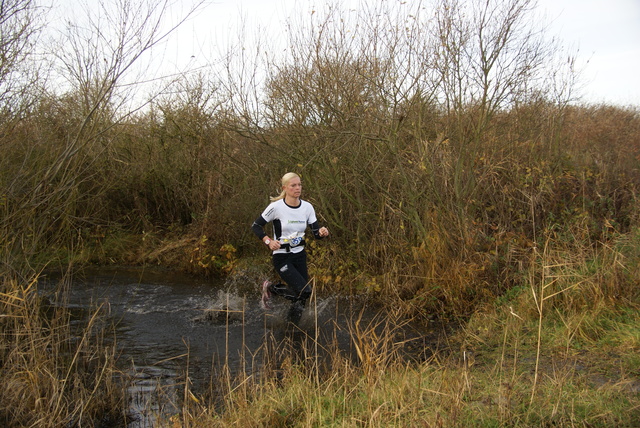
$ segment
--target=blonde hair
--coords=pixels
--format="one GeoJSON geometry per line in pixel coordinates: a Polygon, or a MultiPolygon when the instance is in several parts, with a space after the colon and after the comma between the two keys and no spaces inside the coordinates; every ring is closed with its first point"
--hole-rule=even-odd
{"type": "MultiPolygon", "coordinates": [[[[288,172],[282,177],[281,181],[282,187],[285,187],[289,182],[290,181],[295,178],[300,178],[299,175],[293,172],[288,172]]],[[[276,197],[270,197],[271,202],[274,202],[278,200],[283,199],[285,198],[286,194],[285,190],[283,189],[280,194],[276,197]]]]}

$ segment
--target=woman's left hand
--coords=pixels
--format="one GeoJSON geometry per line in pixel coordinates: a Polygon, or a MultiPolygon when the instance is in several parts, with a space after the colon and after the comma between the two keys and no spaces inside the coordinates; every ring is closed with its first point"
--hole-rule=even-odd
{"type": "Polygon", "coordinates": [[[325,227],[321,227],[318,232],[321,237],[325,237],[329,235],[329,232],[327,228],[325,227]]]}

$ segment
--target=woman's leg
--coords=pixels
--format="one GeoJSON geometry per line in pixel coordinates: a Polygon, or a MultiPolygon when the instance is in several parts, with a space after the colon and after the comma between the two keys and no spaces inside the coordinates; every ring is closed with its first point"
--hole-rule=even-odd
{"type": "Polygon", "coordinates": [[[295,301],[300,300],[305,301],[311,296],[311,285],[308,279],[308,273],[306,261],[306,251],[298,253],[277,254],[273,256],[273,264],[280,277],[284,280],[288,287],[284,287],[281,285],[276,285],[272,286],[272,291],[276,294],[295,301]]]}

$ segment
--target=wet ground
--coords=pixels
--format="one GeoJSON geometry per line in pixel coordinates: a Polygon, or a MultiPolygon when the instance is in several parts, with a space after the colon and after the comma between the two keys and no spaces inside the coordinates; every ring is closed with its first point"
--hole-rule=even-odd
{"type": "MultiPolygon", "coordinates": [[[[439,345],[443,333],[436,328],[415,327],[409,324],[388,323],[388,319],[362,300],[331,297],[312,299],[297,326],[289,323],[286,318],[290,302],[274,299],[274,308],[266,312],[260,305],[259,281],[251,275],[239,275],[228,281],[198,279],[162,269],[113,267],[85,271],[72,279],[67,304],[79,326],[101,304],[106,322],[115,326],[120,365],[132,379],[130,387],[130,412],[135,422],[128,426],[139,427],[153,426],[155,414],[176,414],[183,393],[185,379],[189,380],[191,389],[197,394],[210,391],[213,374],[219,367],[228,367],[232,374],[241,370],[257,374],[277,349],[297,343],[309,347],[304,352],[316,353],[317,358],[337,349],[357,360],[353,334],[356,324],[361,338],[374,337],[384,331],[393,335],[399,352],[404,352],[407,357],[420,360],[429,358],[439,345]]],[[[56,281],[51,279],[47,287],[52,290],[56,281]]],[[[373,341],[358,346],[376,346],[373,341]]]]}

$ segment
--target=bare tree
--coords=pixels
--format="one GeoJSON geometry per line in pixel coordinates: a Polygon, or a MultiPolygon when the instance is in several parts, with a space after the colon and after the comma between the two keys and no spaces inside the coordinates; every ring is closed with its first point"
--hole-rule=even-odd
{"type": "Polygon", "coordinates": [[[554,41],[546,37],[541,26],[536,25],[534,13],[536,4],[535,0],[474,0],[467,2],[456,0],[439,0],[436,10],[434,32],[439,42],[434,52],[437,63],[436,67],[442,78],[442,97],[446,111],[456,119],[456,128],[461,139],[478,141],[496,112],[510,107],[544,88],[545,76],[552,71],[546,66],[559,51],[554,41]]]}
{"type": "Polygon", "coordinates": [[[296,165],[330,191],[317,192],[325,212],[335,226],[364,239],[376,235],[376,228],[396,227],[411,242],[423,242],[433,224],[424,207],[437,209],[460,240],[457,247],[464,248],[465,234],[475,207],[471,202],[478,187],[474,161],[490,144],[489,136],[498,115],[532,98],[546,97],[551,73],[547,65],[557,63],[558,49],[535,18],[535,0],[428,0],[417,2],[361,2],[347,9],[334,2],[307,11],[299,21],[288,21],[286,49],[272,50],[243,46],[227,56],[252,60],[239,67],[228,67],[230,98],[240,120],[239,133],[248,140],[268,144],[269,151],[252,161],[255,175],[267,174],[264,165],[282,165],[269,180],[286,168],[296,165]]]}
{"type": "MultiPolygon", "coordinates": [[[[55,54],[60,65],[60,76],[65,80],[69,91],[77,94],[82,115],[87,119],[93,118],[98,112],[110,115],[113,120],[129,115],[140,106],[134,103],[145,102],[134,91],[151,77],[147,74],[152,50],[165,40],[182,24],[202,7],[206,0],[197,1],[179,18],[172,23],[169,19],[171,8],[176,2],[169,0],[158,1],[146,0],[123,0],[109,1],[101,0],[97,2],[85,3],[83,7],[84,16],[68,21],[66,32],[61,35],[61,39],[55,54]],[[139,64],[146,59],[147,65],[139,64]]],[[[162,87],[162,82],[157,80],[156,90],[162,87]]],[[[86,119],[82,124],[81,131],[88,125],[86,119]]]]}
{"type": "Polygon", "coordinates": [[[33,0],[0,0],[0,109],[16,111],[18,106],[25,103],[27,90],[34,80],[32,67],[34,63],[28,60],[34,53],[38,35],[42,27],[39,20],[41,9],[38,8],[33,0]]]}
{"type": "MultiPolygon", "coordinates": [[[[204,0],[196,2],[184,15],[167,26],[172,1],[132,0],[103,1],[84,3],[85,20],[68,21],[67,30],[53,53],[57,60],[66,83],[53,79],[66,93],[40,97],[40,108],[48,109],[64,122],[64,128],[60,135],[39,135],[41,126],[25,131],[40,139],[24,148],[23,159],[17,159],[11,169],[11,176],[7,177],[5,214],[0,221],[0,230],[8,240],[1,243],[14,248],[17,255],[31,252],[64,235],[73,236],[83,224],[91,224],[101,207],[94,203],[97,190],[94,186],[101,181],[90,179],[97,174],[95,162],[109,162],[105,155],[114,136],[112,132],[120,121],[135,112],[146,101],[134,98],[134,89],[140,84],[138,71],[146,69],[140,61],[204,4],[204,0]],[[40,165],[35,167],[29,163],[36,157],[40,165]],[[15,233],[3,233],[10,230],[15,233]]],[[[3,1],[1,5],[18,3],[22,8],[16,7],[12,20],[5,21],[13,26],[21,23],[25,29],[6,34],[22,34],[21,38],[6,38],[8,47],[12,47],[14,61],[19,61],[22,54],[13,51],[28,47],[29,19],[21,14],[33,7],[31,0],[18,2],[3,1]]],[[[52,92],[60,92],[59,88],[52,88],[52,92]]],[[[48,122],[55,115],[46,116],[48,122]]]]}

